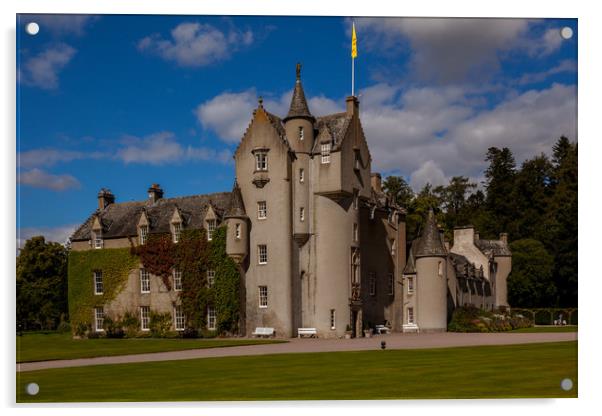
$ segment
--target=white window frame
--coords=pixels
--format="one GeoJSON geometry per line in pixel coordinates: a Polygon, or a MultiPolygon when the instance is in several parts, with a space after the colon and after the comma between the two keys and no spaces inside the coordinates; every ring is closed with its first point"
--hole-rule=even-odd
{"type": "Polygon", "coordinates": [[[267,264],[268,260],[267,244],[259,244],[258,247],[258,264],[267,264]]]}
{"type": "Polygon", "coordinates": [[[268,287],[265,285],[260,285],[258,288],[258,307],[264,309],[268,307],[268,287]]]}
{"type": "Polygon", "coordinates": [[[217,226],[217,220],[215,219],[210,219],[206,221],[207,225],[207,237],[208,241],[212,241],[213,237],[213,235],[217,226]]]}
{"type": "Polygon", "coordinates": [[[268,156],[266,151],[256,151],[255,154],[256,167],[256,171],[268,171],[268,156]]]}
{"type": "Polygon", "coordinates": [[[140,285],[141,293],[145,294],[146,293],[151,293],[150,274],[146,269],[142,268],[140,270],[140,285]]]}
{"type": "Polygon", "coordinates": [[[101,236],[97,235],[95,235],[94,242],[94,248],[97,249],[102,249],[104,245],[104,242],[101,236]]]}
{"type": "Polygon", "coordinates": [[[304,140],[304,128],[301,126],[299,126],[299,140],[302,141],[304,140]]]}
{"type": "Polygon", "coordinates": [[[411,325],[415,324],[414,308],[412,307],[408,307],[406,311],[408,312],[406,314],[407,318],[407,324],[411,325]]]}
{"type": "Polygon", "coordinates": [[[104,332],[104,327],[103,329],[104,323],[104,316],[105,318],[104,312],[104,308],[102,307],[96,307],[94,308],[95,326],[95,331],[98,332],[104,332]]]}
{"type": "Polygon", "coordinates": [[[241,225],[240,223],[236,223],[235,226],[235,237],[238,241],[241,237],[241,225]]]}
{"type": "Polygon", "coordinates": [[[267,217],[267,202],[265,201],[258,201],[257,204],[257,218],[261,220],[266,219],[267,217]]]}
{"type": "Polygon", "coordinates": [[[370,296],[375,296],[376,294],[376,286],[377,284],[376,280],[376,276],[374,273],[370,273],[369,278],[369,290],[370,296]]]}
{"type": "Polygon", "coordinates": [[[146,244],[148,237],[148,226],[144,225],[145,226],[140,226],[139,233],[140,231],[140,235],[139,237],[140,241],[140,245],[142,245],[146,244]]]}
{"type": "Polygon", "coordinates": [[[175,291],[182,291],[182,272],[181,270],[173,269],[172,271],[174,292],[175,291]]]}
{"type": "Polygon", "coordinates": [[[354,223],[353,226],[352,235],[354,243],[359,241],[359,227],[357,223],[354,223]]]}
{"type": "Polygon", "coordinates": [[[181,235],[181,223],[179,222],[175,222],[177,223],[173,223],[173,241],[174,243],[178,243],[180,241],[181,235]]]}
{"type": "Polygon", "coordinates": [[[299,181],[300,183],[304,183],[304,170],[305,169],[301,168],[299,170],[299,181]]]}
{"type": "Polygon", "coordinates": [[[174,307],[174,327],[176,331],[183,331],[185,330],[186,322],[184,311],[182,306],[180,305],[174,307]]]}
{"type": "Polygon", "coordinates": [[[331,144],[329,143],[322,143],[321,146],[321,164],[329,164],[330,162],[331,148],[331,144]]]}
{"type": "Polygon", "coordinates": [[[414,285],[415,285],[413,276],[409,276],[408,278],[407,276],[407,293],[409,294],[413,294],[415,289],[414,285]]]}
{"type": "Polygon", "coordinates": [[[215,283],[215,270],[212,270],[210,269],[206,271],[207,287],[211,288],[215,283]]]}
{"type": "Polygon", "coordinates": [[[394,277],[393,273],[389,273],[387,276],[388,280],[388,295],[394,295],[394,277]]]}
{"type": "Polygon", "coordinates": [[[101,270],[96,270],[93,272],[94,286],[94,294],[97,295],[103,295],[104,291],[104,286],[103,275],[101,270]]]}
{"type": "Polygon", "coordinates": [[[303,222],[305,221],[305,209],[304,207],[300,207],[300,221],[303,222]]]}
{"type": "Polygon", "coordinates": [[[150,331],[150,307],[148,306],[141,306],[140,309],[140,320],[141,330],[144,331],[150,331]]]}
{"type": "Polygon", "coordinates": [[[330,328],[331,330],[335,330],[336,328],[336,310],[334,309],[330,309],[330,328]]]}
{"type": "Polygon", "coordinates": [[[207,329],[210,330],[215,330],[216,328],[217,320],[217,316],[215,308],[212,306],[208,306],[207,309],[207,329]]]}

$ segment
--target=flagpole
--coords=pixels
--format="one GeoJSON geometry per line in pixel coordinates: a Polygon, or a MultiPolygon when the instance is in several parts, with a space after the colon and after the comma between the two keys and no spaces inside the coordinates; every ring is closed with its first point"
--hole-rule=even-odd
{"type": "Polygon", "coordinates": [[[354,96],[354,64],[355,58],[352,57],[352,91],[351,89],[352,94],[350,95],[354,96]]]}

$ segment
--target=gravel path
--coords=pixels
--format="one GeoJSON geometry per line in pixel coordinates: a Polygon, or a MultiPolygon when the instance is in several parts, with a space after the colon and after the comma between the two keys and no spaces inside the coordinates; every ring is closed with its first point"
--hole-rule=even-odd
{"type": "Polygon", "coordinates": [[[287,343],[213,348],[179,351],[78,359],[48,361],[17,364],[17,372],[21,372],[47,369],[112,364],[194,359],[201,358],[293,353],[348,351],[370,350],[379,349],[381,341],[386,341],[386,349],[411,349],[468,346],[502,345],[547,342],[572,341],[577,340],[577,332],[567,332],[565,333],[468,333],[392,334],[375,336],[371,338],[341,339],[292,339],[287,343]]]}

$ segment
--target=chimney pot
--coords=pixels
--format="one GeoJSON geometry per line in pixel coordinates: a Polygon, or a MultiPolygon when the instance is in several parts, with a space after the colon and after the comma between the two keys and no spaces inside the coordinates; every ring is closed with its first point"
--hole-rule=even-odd
{"type": "Polygon", "coordinates": [[[479,239],[480,241],[480,236],[479,232],[475,230],[474,233],[474,240],[476,243],[479,239]]]}
{"type": "Polygon", "coordinates": [[[382,178],[380,173],[372,173],[371,178],[371,185],[374,190],[379,193],[383,192],[382,191],[382,178]]]}
{"type": "Polygon", "coordinates": [[[110,190],[102,187],[97,196],[98,198],[98,208],[99,210],[103,210],[105,208],[109,205],[115,202],[115,197],[111,192],[110,190]]]}
{"type": "Polygon", "coordinates": [[[500,233],[500,239],[503,243],[507,244],[508,242],[508,233],[500,233]]]}
{"type": "Polygon", "coordinates": [[[148,190],[149,200],[153,203],[157,202],[157,201],[163,197],[163,193],[164,193],[160,185],[155,183],[156,184],[152,184],[148,190]]]}

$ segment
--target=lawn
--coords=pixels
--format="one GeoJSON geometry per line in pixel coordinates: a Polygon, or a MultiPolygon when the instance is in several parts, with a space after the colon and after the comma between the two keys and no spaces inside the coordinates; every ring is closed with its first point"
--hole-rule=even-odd
{"type": "Polygon", "coordinates": [[[243,339],[128,339],[86,339],[74,340],[69,333],[27,333],[21,336],[17,336],[17,362],[24,362],[109,356],[195,349],[249,345],[286,341],[243,339]]]}
{"type": "Polygon", "coordinates": [[[527,333],[531,333],[554,332],[578,332],[578,326],[538,326],[536,327],[532,327],[517,329],[510,332],[527,333]]]}
{"type": "Polygon", "coordinates": [[[197,359],[193,360],[111,365],[45,370],[17,374],[17,402],[135,401],[176,401],[245,400],[316,400],[393,399],[577,397],[577,341],[555,343],[428,349],[288,354],[197,359]],[[25,392],[26,385],[34,381],[41,389],[37,396],[28,396],[25,392]],[[575,385],[568,393],[560,388],[561,379],[570,378],[575,385]]]}

